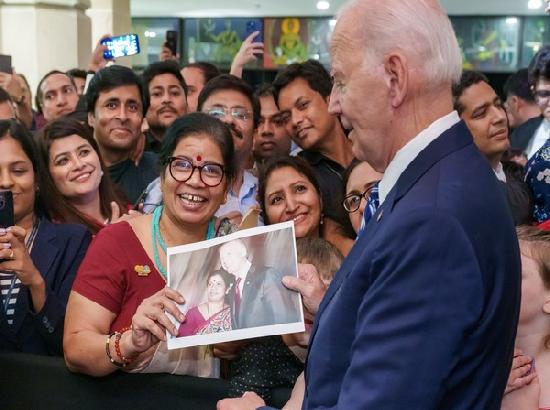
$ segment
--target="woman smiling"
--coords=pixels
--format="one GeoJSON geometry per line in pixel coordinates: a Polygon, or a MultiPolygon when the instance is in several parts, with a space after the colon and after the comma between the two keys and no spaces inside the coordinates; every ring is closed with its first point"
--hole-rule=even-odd
{"type": "Polygon", "coordinates": [[[76,119],[64,117],[47,124],[38,137],[41,156],[48,168],[49,174],[57,190],[66,200],[66,206],[60,207],[56,218],[61,221],[82,223],[95,233],[107,223],[117,222],[122,214],[126,213],[127,205],[117,192],[102,161],[97,143],[94,139],[90,128],[76,119]]]}

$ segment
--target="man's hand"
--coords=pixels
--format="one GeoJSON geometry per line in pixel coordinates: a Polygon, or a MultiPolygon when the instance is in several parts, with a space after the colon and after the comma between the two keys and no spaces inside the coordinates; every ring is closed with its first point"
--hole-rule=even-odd
{"type": "Polygon", "coordinates": [[[320,303],[324,296],[327,288],[321,279],[314,265],[306,264],[298,264],[298,271],[299,277],[285,276],[283,279],[283,284],[289,289],[297,291],[301,293],[306,315],[312,318],[314,318],[319,308],[320,303]]]}
{"type": "Polygon", "coordinates": [[[109,34],[104,34],[100,39],[97,44],[92,53],[88,67],[88,70],[91,71],[96,72],[105,67],[107,63],[103,55],[104,52],[108,50],[108,47],[100,42],[112,36],[109,34]]]}
{"type": "Polygon", "coordinates": [[[241,398],[226,399],[218,401],[217,406],[217,410],[255,410],[258,408],[266,405],[264,400],[254,392],[245,392],[241,398]]]}
{"type": "Polygon", "coordinates": [[[243,42],[238,52],[235,56],[232,63],[230,73],[231,74],[240,78],[241,78],[244,66],[256,60],[257,59],[256,54],[264,54],[264,43],[260,42],[254,42],[254,39],[259,35],[260,31],[255,31],[248,36],[243,42]]]}
{"type": "Polygon", "coordinates": [[[0,87],[7,91],[10,96],[16,103],[19,102],[24,95],[24,90],[17,79],[16,74],[14,68],[12,74],[4,73],[0,72],[0,87]]]}

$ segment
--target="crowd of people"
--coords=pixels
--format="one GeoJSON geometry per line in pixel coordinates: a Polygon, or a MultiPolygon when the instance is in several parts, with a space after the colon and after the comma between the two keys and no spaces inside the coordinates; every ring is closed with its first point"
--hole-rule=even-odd
{"type": "Polygon", "coordinates": [[[218,403],[219,409],[253,409],[264,406],[277,386],[294,388],[285,408],[408,408],[550,409],[550,45],[543,45],[528,66],[509,76],[503,90],[495,90],[484,73],[462,70],[460,50],[449,21],[437,0],[355,0],[346,5],[339,15],[331,41],[332,64],[329,70],[317,61],[290,64],[279,71],[272,84],[253,86],[242,79],[243,69],[264,51],[254,32],[243,43],[228,74],[204,61],[179,67],[176,56],[166,51],[141,73],[104,59],[101,41],[93,50],[87,70],[50,71],[40,79],[34,98],[23,73],[0,73],[0,190],[13,194],[13,225],[0,227],[0,350],[63,356],[70,371],[101,377],[119,371],[228,378],[229,398],[218,403]],[[208,297],[184,315],[179,307],[186,302],[180,292],[167,287],[167,248],[199,242],[250,227],[294,221],[300,277],[271,278],[302,294],[306,332],[169,351],[166,334],[180,336],[230,330],[239,319],[238,308],[284,311],[285,300],[274,298],[237,304],[227,295],[241,273],[249,269],[245,245],[233,243],[231,253],[241,254],[244,268],[222,263],[205,277],[208,297]]]}

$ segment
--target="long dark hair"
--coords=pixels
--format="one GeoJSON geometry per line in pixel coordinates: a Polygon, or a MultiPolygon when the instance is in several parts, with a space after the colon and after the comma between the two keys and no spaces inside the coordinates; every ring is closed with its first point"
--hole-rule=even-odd
{"type": "Polygon", "coordinates": [[[0,139],[7,137],[11,137],[20,144],[23,151],[32,163],[36,188],[36,193],[33,207],[35,216],[39,217],[43,217],[50,220],[56,217],[58,207],[62,207],[63,200],[48,176],[47,168],[40,157],[38,148],[35,141],[30,133],[15,119],[9,120],[0,120],[0,139]]]}
{"type": "MultiPolygon", "coordinates": [[[[98,145],[93,136],[91,129],[86,125],[74,118],[62,117],[47,124],[41,131],[38,136],[38,143],[41,159],[49,170],[50,149],[53,141],[71,136],[72,135],[77,135],[87,141],[96,152],[99,158],[101,169],[103,173],[99,186],[100,209],[102,214],[108,216],[109,220],[112,216],[110,202],[116,202],[122,212],[127,209],[127,203],[117,194],[115,186],[110,177],[107,169],[102,159],[98,145]]],[[[84,224],[89,228],[91,232],[95,233],[102,228],[102,224],[77,210],[69,201],[65,200],[68,206],[64,206],[57,218],[64,222],[74,222],[84,224]]],[[[48,170],[47,174],[51,181],[54,188],[61,197],[62,195],[54,184],[48,170]]]]}

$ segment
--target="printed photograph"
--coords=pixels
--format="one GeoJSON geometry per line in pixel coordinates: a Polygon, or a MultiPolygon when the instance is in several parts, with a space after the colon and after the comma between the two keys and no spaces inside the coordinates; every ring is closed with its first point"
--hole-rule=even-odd
{"type": "Polygon", "coordinates": [[[168,335],[168,348],[173,349],[198,345],[204,345],[263,336],[304,332],[304,321],[300,294],[287,289],[282,283],[283,276],[297,276],[296,246],[293,222],[279,224],[243,230],[226,236],[198,243],[168,249],[168,285],[184,295],[185,303],[179,306],[186,318],[182,323],[173,322],[179,327],[178,336],[168,335]]]}

